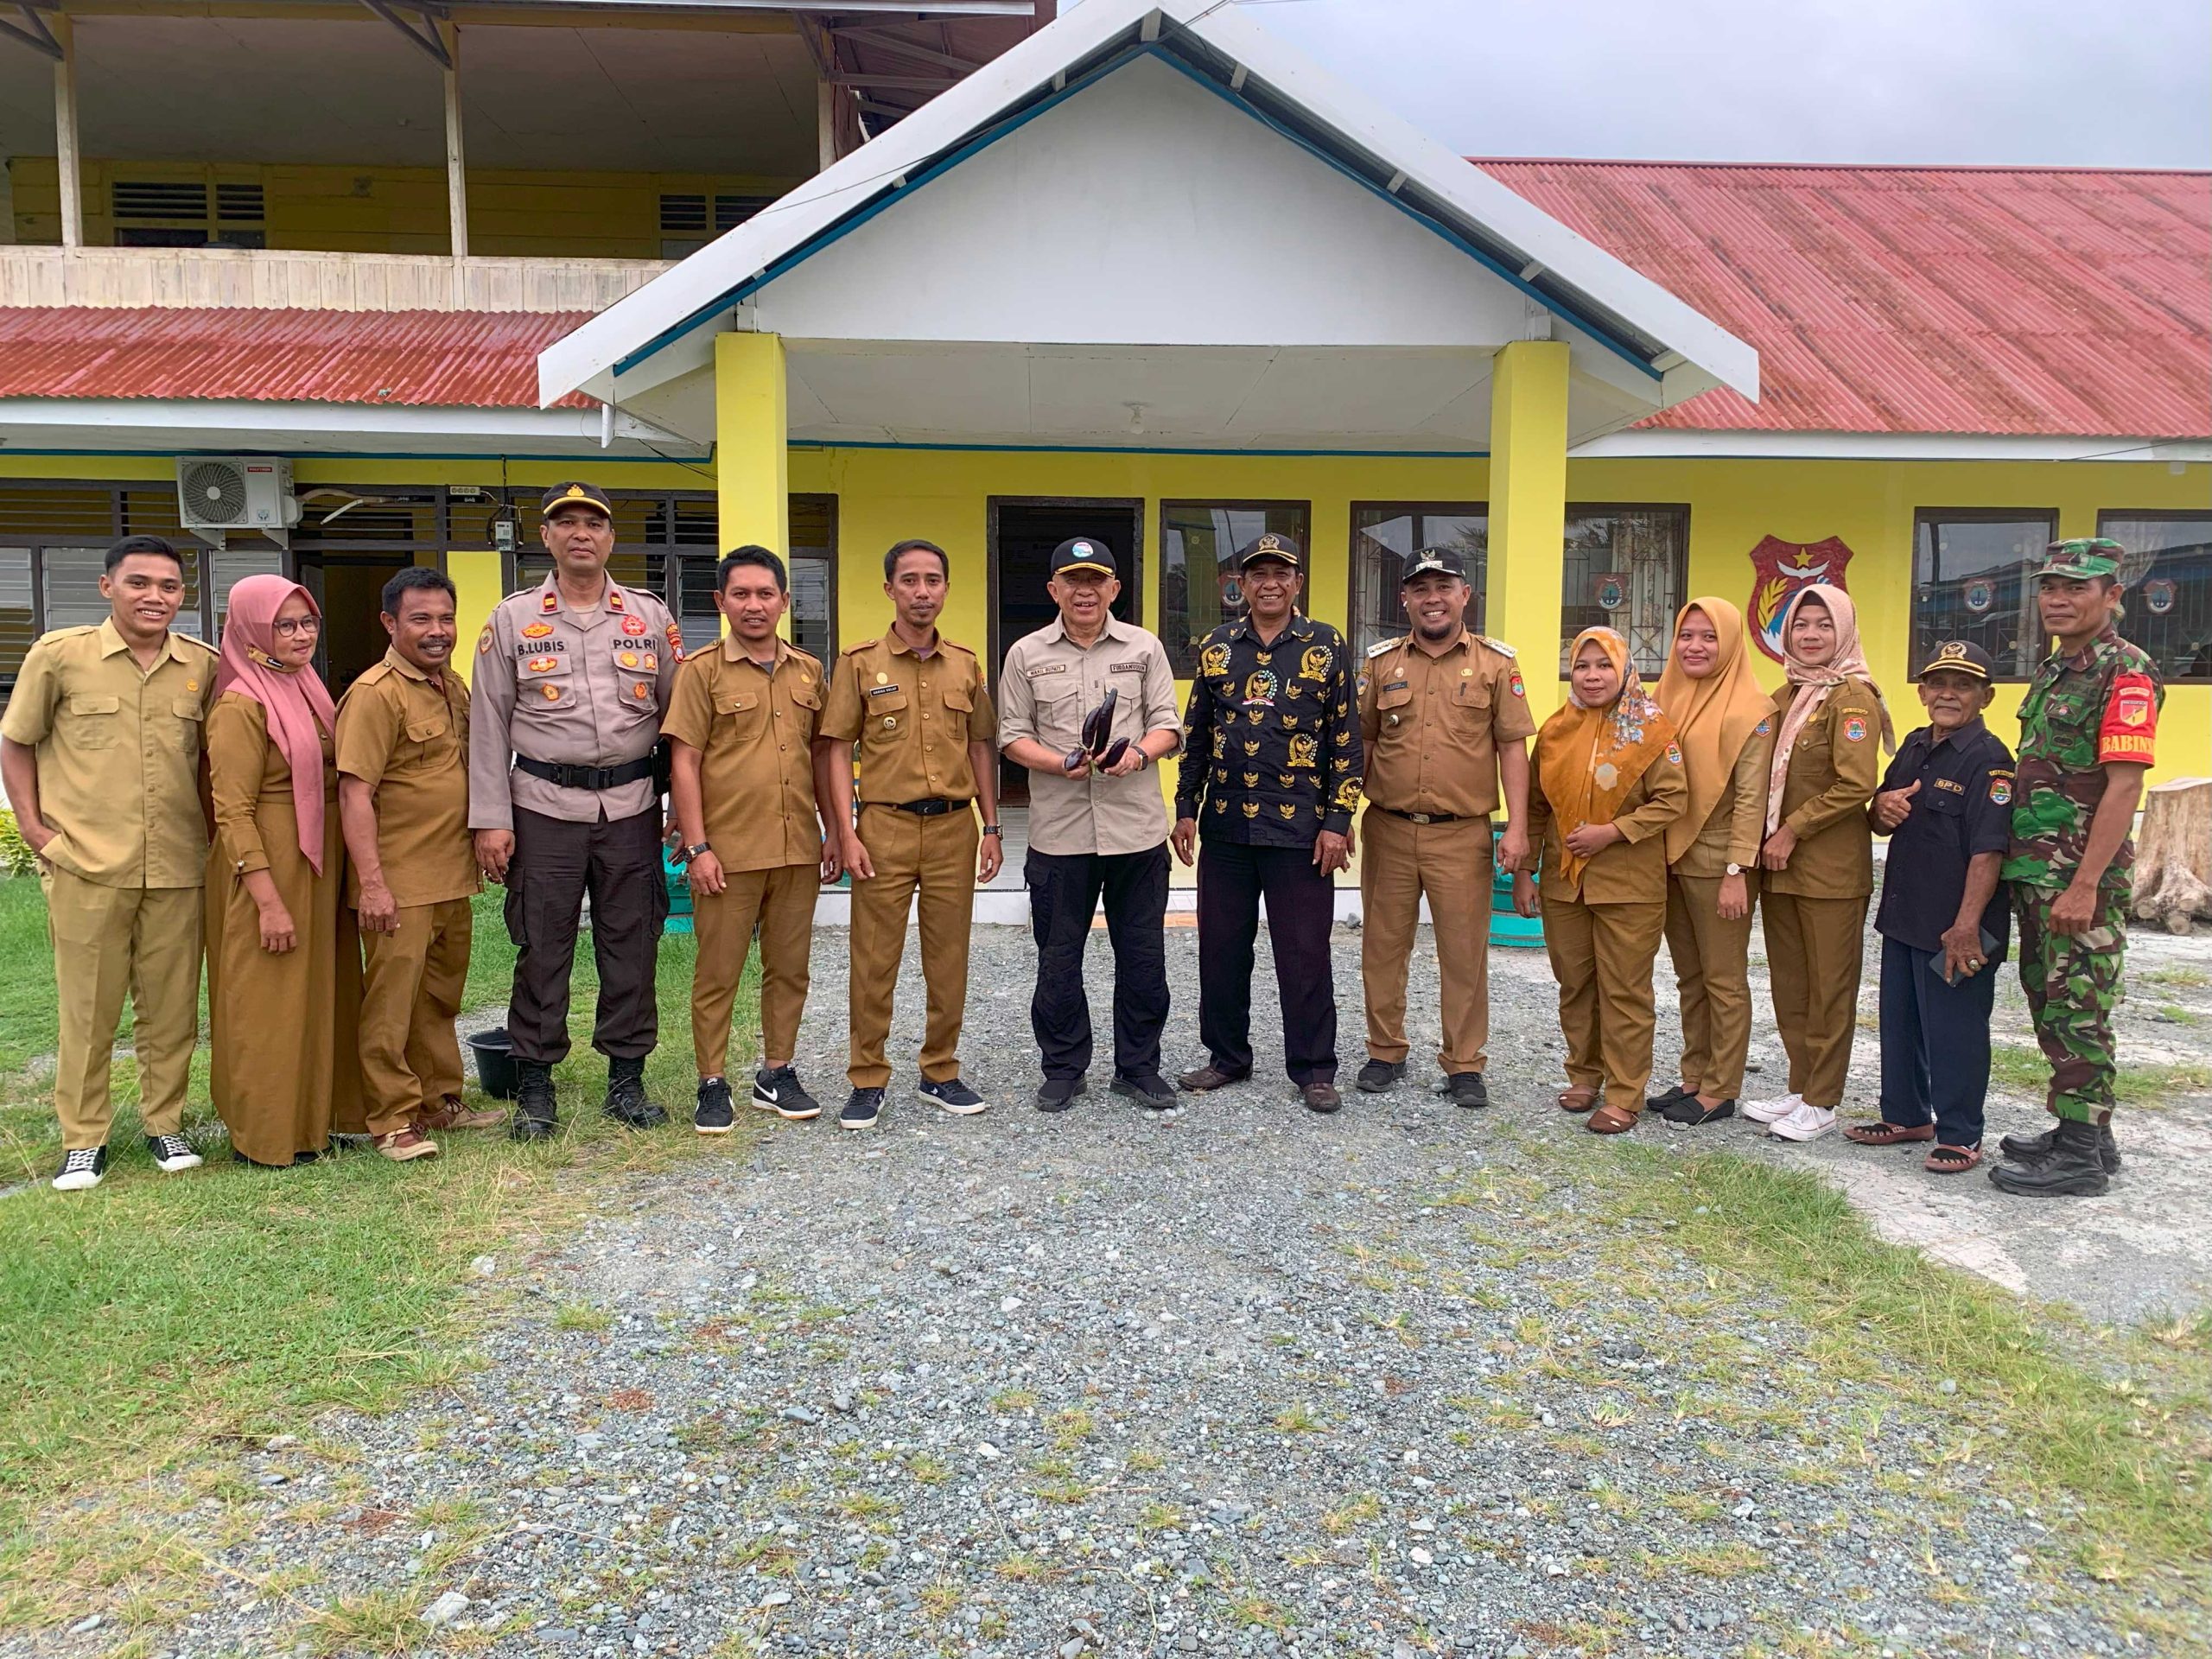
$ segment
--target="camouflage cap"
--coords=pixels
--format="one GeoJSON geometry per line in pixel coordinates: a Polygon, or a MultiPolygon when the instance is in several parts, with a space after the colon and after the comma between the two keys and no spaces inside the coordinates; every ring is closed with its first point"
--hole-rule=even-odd
{"type": "Polygon", "coordinates": [[[2117,578],[2126,551],[2117,541],[2104,537],[2069,539],[2048,544],[2042,563],[2032,573],[2035,577],[2052,576],[2073,579],[2117,578]]]}

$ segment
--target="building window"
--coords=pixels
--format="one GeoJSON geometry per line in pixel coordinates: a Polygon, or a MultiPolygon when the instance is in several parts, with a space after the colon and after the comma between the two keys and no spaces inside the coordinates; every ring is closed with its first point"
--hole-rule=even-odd
{"type": "MultiPolygon", "coordinates": [[[[1267,531],[1292,537],[1306,553],[1310,568],[1309,504],[1302,502],[1224,502],[1167,501],[1161,505],[1161,636],[1177,679],[1193,678],[1199,642],[1218,623],[1241,616],[1244,609],[1235,557],[1236,551],[1267,531]]],[[[1300,607],[1310,607],[1310,594],[1300,607]]]]}
{"type": "Polygon", "coordinates": [[[1576,635],[1590,626],[1609,626],[1626,637],[1636,667],[1647,680],[1655,680],[1668,658],[1675,614],[1687,587],[1688,509],[1681,505],[1569,505],[1566,511],[1560,674],[1566,678],[1567,650],[1576,635]]]}
{"type": "Polygon", "coordinates": [[[266,246],[264,188],[257,181],[216,180],[204,172],[199,175],[118,180],[111,186],[110,204],[114,244],[118,246],[152,247],[225,246],[255,250],[266,246]]]}
{"type": "Polygon", "coordinates": [[[174,482],[117,485],[0,481],[0,694],[12,686],[31,642],[41,632],[69,626],[95,626],[111,614],[111,606],[98,592],[107,547],[125,535],[152,534],[169,541],[184,557],[186,595],[175,625],[179,631],[213,639],[215,619],[207,613],[207,548],[180,528],[174,482]]]}
{"type": "Polygon", "coordinates": [[[1402,569],[1413,553],[1432,547],[1450,548],[1463,556],[1472,591],[1465,621],[1469,631],[1481,632],[1486,582],[1487,517],[1484,505],[1471,503],[1420,504],[1355,503],[1352,508],[1349,638],[1357,655],[1362,657],[1374,645],[1403,632],[1408,626],[1401,599],[1402,569]]]}
{"type": "Polygon", "coordinates": [[[790,633],[793,645],[828,664],[836,652],[836,496],[794,494],[789,499],[791,607],[790,633]]]}
{"type": "Polygon", "coordinates": [[[1941,643],[1957,639],[1980,645],[1989,652],[2001,680],[2029,678],[2044,649],[2028,572],[2056,535],[2056,513],[2033,510],[1922,509],[1916,516],[1916,543],[1909,669],[1915,677],[1941,643]]]}
{"type": "Polygon", "coordinates": [[[2129,552],[2121,571],[2127,590],[2120,632],[2150,654],[2167,683],[2212,683],[2212,512],[2114,511],[2100,513],[2099,534],[2120,542],[2129,552]]]}

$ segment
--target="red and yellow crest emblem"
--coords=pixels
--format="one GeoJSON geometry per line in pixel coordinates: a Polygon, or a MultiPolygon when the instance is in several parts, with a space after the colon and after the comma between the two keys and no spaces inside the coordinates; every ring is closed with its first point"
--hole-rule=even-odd
{"type": "Polygon", "coordinates": [[[524,626],[519,632],[524,639],[537,639],[550,636],[554,631],[553,625],[539,620],[524,626]]]}
{"type": "Polygon", "coordinates": [[[1831,537],[1812,543],[1792,543],[1768,535],[1750,553],[1755,574],[1747,610],[1754,641],[1771,660],[1783,661],[1781,631],[1783,618],[1791,598],[1802,588],[1821,583],[1848,590],[1844,573],[1853,552],[1840,537],[1831,537]]]}

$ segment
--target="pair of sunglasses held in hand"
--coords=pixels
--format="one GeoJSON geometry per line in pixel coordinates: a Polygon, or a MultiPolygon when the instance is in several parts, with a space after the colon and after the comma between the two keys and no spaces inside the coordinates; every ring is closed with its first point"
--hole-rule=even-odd
{"type": "Polygon", "coordinates": [[[1131,744],[1128,738],[1111,738],[1112,720],[1118,696],[1116,690],[1108,689],[1100,707],[1085,718],[1081,728],[1081,745],[1067,752],[1063,767],[1071,773],[1083,766],[1087,758],[1099,769],[1110,768],[1124,757],[1131,744]]]}

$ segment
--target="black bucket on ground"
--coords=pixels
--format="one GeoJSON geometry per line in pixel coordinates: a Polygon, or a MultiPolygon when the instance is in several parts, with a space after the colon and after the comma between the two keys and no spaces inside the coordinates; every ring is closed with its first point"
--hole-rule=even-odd
{"type": "Polygon", "coordinates": [[[497,1027],[472,1035],[467,1039],[473,1054],[479,1080],[485,1094],[493,1098],[504,1100],[514,1098],[518,1084],[518,1071],[511,1049],[508,1032],[503,1027],[497,1027]]]}

